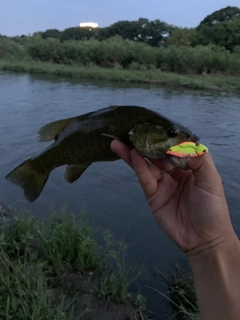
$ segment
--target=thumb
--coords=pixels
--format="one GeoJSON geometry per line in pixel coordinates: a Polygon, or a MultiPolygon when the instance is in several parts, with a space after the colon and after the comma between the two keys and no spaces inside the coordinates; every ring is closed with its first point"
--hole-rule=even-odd
{"type": "Polygon", "coordinates": [[[201,188],[211,193],[219,195],[219,192],[221,192],[223,188],[222,185],[222,180],[219,174],[212,158],[211,154],[208,151],[208,153],[202,156],[192,158],[188,160],[187,164],[190,170],[192,170],[193,175],[195,179],[195,184],[196,184],[201,188]]]}

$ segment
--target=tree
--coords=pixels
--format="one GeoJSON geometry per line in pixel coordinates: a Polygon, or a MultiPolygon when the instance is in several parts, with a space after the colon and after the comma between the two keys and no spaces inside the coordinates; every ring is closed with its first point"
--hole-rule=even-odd
{"type": "Polygon", "coordinates": [[[174,45],[181,46],[181,45],[190,47],[191,46],[194,44],[196,37],[196,30],[193,28],[187,29],[189,28],[182,28],[176,27],[171,31],[170,35],[167,40],[167,44],[170,45],[174,45]]]}
{"type": "Polygon", "coordinates": [[[142,28],[148,23],[149,23],[149,20],[146,18],[139,18],[138,21],[139,26],[142,28]]]}
{"type": "Polygon", "coordinates": [[[239,19],[240,17],[240,10],[238,7],[234,7],[228,6],[228,7],[220,9],[221,10],[216,11],[209,15],[204,18],[204,20],[202,20],[198,27],[199,28],[203,25],[212,26],[218,23],[229,21],[233,21],[235,19],[239,19]]]}
{"type": "Polygon", "coordinates": [[[240,44],[240,9],[236,7],[232,7],[228,6],[228,7],[222,9],[214,12],[206,17],[205,18],[196,29],[197,31],[196,44],[207,45],[211,43],[225,48],[233,52],[234,47],[240,44]]]}
{"type": "Polygon", "coordinates": [[[160,45],[169,34],[172,29],[172,26],[158,19],[153,21],[147,21],[149,22],[143,24],[140,29],[139,34],[140,41],[147,43],[152,46],[155,46],[160,45]]]}
{"type": "Polygon", "coordinates": [[[73,28],[68,28],[63,31],[60,38],[61,41],[74,40],[82,40],[87,39],[87,40],[94,36],[95,32],[95,29],[90,30],[89,28],[71,27],[73,28]]]}
{"type": "Polygon", "coordinates": [[[226,29],[228,32],[226,39],[226,41],[225,48],[231,51],[233,51],[235,47],[240,46],[240,19],[236,19],[231,22],[227,22],[225,23],[226,27],[226,29]]]}
{"type": "Polygon", "coordinates": [[[113,24],[107,28],[105,28],[105,34],[106,38],[114,37],[114,36],[118,35],[125,39],[133,40],[137,38],[139,34],[140,30],[140,26],[138,22],[139,21],[129,21],[125,20],[127,21],[119,21],[113,24]]]}
{"type": "Polygon", "coordinates": [[[205,46],[211,43],[217,45],[221,47],[225,47],[228,50],[233,51],[234,47],[240,45],[240,19],[234,19],[236,20],[218,23],[212,26],[202,25],[199,29],[198,28],[196,41],[197,43],[205,46]]]}
{"type": "Polygon", "coordinates": [[[62,32],[57,29],[47,29],[46,31],[42,33],[42,37],[43,39],[50,38],[55,38],[60,39],[62,32]]]}
{"type": "Polygon", "coordinates": [[[104,40],[114,36],[118,35],[125,39],[133,40],[150,44],[151,46],[155,46],[159,44],[163,40],[164,36],[168,34],[172,28],[171,26],[164,22],[159,20],[150,21],[145,18],[140,18],[136,21],[119,21],[106,28],[99,29],[95,35],[98,40],[104,40]]]}

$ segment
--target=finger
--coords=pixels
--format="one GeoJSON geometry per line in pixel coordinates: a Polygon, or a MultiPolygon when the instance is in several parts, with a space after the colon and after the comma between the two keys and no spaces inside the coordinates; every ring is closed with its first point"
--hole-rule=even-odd
{"type": "MultiPolygon", "coordinates": [[[[152,171],[149,167],[147,163],[139,152],[135,149],[133,149],[130,153],[131,158],[133,166],[134,169],[138,178],[140,184],[145,194],[146,198],[150,198],[157,190],[158,184],[158,182],[152,171]]],[[[159,173],[158,171],[159,180],[161,176],[161,175],[160,171],[159,173]]]]}
{"type": "Polygon", "coordinates": [[[133,167],[130,155],[130,149],[123,143],[117,140],[113,140],[110,146],[112,151],[116,153],[120,158],[126,162],[129,166],[133,168],[133,167]]]}
{"type": "Polygon", "coordinates": [[[157,159],[148,158],[149,162],[153,164],[155,166],[160,170],[163,170],[164,168],[164,161],[157,159]]]}
{"type": "Polygon", "coordinates": [[[159,178],[160,180],[162,176],[162,172],[160,168],[159,169],[159,164],[157,165],[154,164],[154,162],[149,160],[148,158],[144,157],[145,162],[146,161],[149,168],[153,175],[158,182],[159,178]]]}
{"type": "Polygon", "coordinates": [[[165,161],[164,164],[164,170],[169,173],[176,169],[176,167],[169,162],[165,161]]]}
{"type": "Polygon", "coordinates": [[[192,171],[195,179],[195,183],[202,188],[206,189],[210,191],[216,190],[217,187],[220,186],[222,187],[222,181],[220,176],[217,170],[211,155],[212,154],[208,153],[202,156],[191,158],[187,163],[189,167],[192,171]],[[208,189],[210,188],[211,190],[208,189]]]}
{"type": "Polygon", "coordinates": [[[163,170],[161,179],[158,184],[158,187],[157,191],[153,197],[149,198],[148,203],[151,208],[153,214],[157,213],[158,211],[158,218],[157,220],[161,219],[160,215],[159,214],[159,209],[163,208],[168,201],[173,197],[178,187],[178,181],[174,180],[170,174],[164,171],[163,170]]]}

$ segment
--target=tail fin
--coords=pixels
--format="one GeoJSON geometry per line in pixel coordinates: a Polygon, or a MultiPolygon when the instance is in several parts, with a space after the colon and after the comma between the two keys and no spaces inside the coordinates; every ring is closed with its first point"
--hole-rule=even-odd
{"type": "Polygon", "coordinates": [[[50,172],[44,172],[40,171],[34,160],[29,159],[24,162],[8,174],[5,178],[11,182],[13,184],[18,186],[22,189],[23,189],[26,199],[30,202],[32,202],[36,200],[40,194],[48,179],[50,172]]]}

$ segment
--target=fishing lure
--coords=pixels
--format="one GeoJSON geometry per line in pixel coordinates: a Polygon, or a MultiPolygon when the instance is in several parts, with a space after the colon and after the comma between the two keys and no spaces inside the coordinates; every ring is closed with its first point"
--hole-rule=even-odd
{"type": "Polygon", "coordinates": [[[180,144],[173,146],[166,152],[167,154],[183,158],[189,157],[193,157],[200,156],[208,152],[208,148],[202,144],[198,144],[193,142],[184,142],[180,144]]]}

